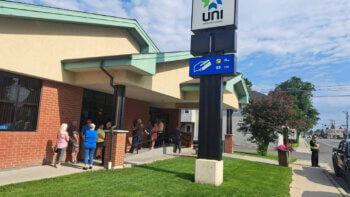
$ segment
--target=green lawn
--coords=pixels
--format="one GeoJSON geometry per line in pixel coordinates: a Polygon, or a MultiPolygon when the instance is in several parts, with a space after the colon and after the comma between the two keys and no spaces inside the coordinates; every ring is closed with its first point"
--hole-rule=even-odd
{"type": "MultiPolygon", "coordinates": [[[[267,159],[274,160],[278,161],[278,156],[276,155],[267,154],[267,156],[262,156],[256,153],[250,153],[240,152],[236,152],[233,154],[242,155],[256,157],[267,159]]],[[[295,158],[290,158],[290,163],[294,163],[297,159],[295,158]]]]}
{"type": "Polygon", "coordinates": [[[292,170],[288,168],[236,159],[224,158],[224,182],[220,187],[196,184],[194,182],[194,176],[195,158],[182,157],[169,160],[157,162],[147,165],[120,170],[89,172],[56,178],[17,184],[0,187],[0,196],[86,196],[188,196],[246,196],[248,197],[257,196],[261,197],[266,196],[289,196],[289,186],[291,182],[292,170]]]}

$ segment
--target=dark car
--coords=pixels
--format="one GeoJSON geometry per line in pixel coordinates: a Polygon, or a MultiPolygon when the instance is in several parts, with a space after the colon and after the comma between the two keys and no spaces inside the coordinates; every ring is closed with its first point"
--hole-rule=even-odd
{"type": "Polygon", "coordinates": [[[333,151],[333,157],[332,155],[334,170],[336,175],[339,176],[343,176],[347,182],[348,183],[350,183],[350,139],[346,140],[342,140],[340,143],[338,148],[334,148],[333,151]]]}

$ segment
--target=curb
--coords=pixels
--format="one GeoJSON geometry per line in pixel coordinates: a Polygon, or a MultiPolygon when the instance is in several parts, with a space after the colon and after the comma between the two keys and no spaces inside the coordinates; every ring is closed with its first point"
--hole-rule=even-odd
{"type": "Polygon", "coordinates": [[[344,197],[350,197],[350,196],[337,182],[331,175],[330,173],[332,173],[329,170],[325,169],[323,169],[323,172],[332,183],[334,186],[335,187],[336,187],[340,194],[344,197]]]}

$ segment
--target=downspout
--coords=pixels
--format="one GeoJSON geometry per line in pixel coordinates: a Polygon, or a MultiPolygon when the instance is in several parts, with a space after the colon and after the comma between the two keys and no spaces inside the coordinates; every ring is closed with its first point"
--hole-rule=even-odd
{"type": "MultiPolygon", "coordinates": [[[[115,120],[116,112],[116,101],[117,97],[116,92],[116,86],[114,86],[114,78],[104,67],[104,60],[101,60],[100,64],[100,68],[110,79],[110,86],[112,87],[114,91],[113,98],[114,98],[113,103],[113,107],[114,111],[113,114],[115,120]]],[[[108,169],[111,169],[112,167],[112,160],[113,142],[114,137],[113,128],[114,130],[117,126],[115,121],[115,125],[111,127],[111,131],[110,129],[111,135],[110,152],[110,156],[108,164],[108,169]]]]}

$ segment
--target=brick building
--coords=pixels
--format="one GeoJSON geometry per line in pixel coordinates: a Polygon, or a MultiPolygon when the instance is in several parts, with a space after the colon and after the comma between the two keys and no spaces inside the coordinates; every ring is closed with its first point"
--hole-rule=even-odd
{"type": "MultiPolygon", "coordinates": [[[[110,78],[101,70],[101,66],[110,73],[113,79],[112,85],[123,85],[126,89],[124,108],[123,130],[130,130],[135,120],[140,117],[145,123],[160,117],[167,122],[167,130],[173,130],[180,121],[180,109],[198,109],[199,88],[187,82],[193,80],[188,76],[189,60],[192,57],[189,52],[172,52],[168,53],[160,52],[136,20],[120,18],[5,1],[0,1],[0,169],[53,163],[54,157],[53,146],[55,146],[57,133],[61,124],[76,120],[82,124],[88,119],[92,119],[96,123],[102,123],[113,119],[114,110],[112,103],[114,102],[113,89],[110,85],[110,78]]],[[[223,105],[225,109],[240,109],[240,103],[248,102],[249,97],[247,93],[244,81],[233,78],[225,84],[225,90],[223,96],[223,105]]],[[[130,141],[130,133],[123,140],[130,141]]]]}

